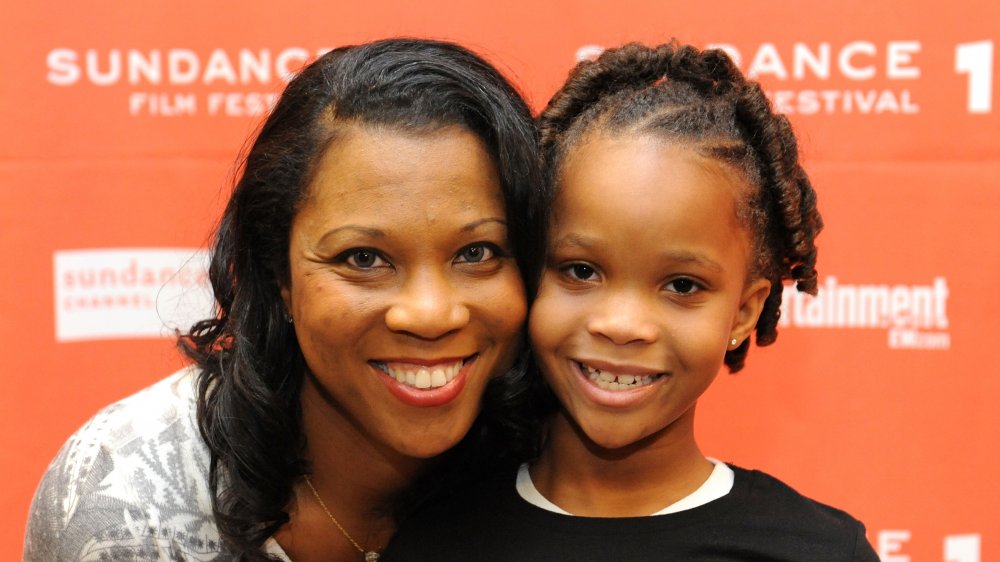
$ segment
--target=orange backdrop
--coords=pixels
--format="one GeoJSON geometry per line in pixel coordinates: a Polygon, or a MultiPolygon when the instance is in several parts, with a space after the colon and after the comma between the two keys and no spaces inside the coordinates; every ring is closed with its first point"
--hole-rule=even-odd
{"type": "Polygon", "coordinates": [[[991,321],[1000,310],[1000,119],[994,78],[1000,34],[1000,4],[988,0],[959,2],[843,0],[835,3],[667,2],[647,0],[470,3],[453,1],[336,3],[260,0],[240,3],[152,2],[17,3],[4,9],[0,94],[0,338],[6,391],[0,394],[0,461],[4,474],[0,552],[13,559],[19,550],[32,490],[61,443],[97,409],[161,378],[182,363],[166,333],[206,310],[202,250],[226,197],[235,156],[290,71],[322,49],[392,35],[428,36],[459,41],[488,56],[518,82],[538,110],[579,57],[626,41],[663,42],[673,37],[699,45],[722,44],[765,84],[778,107],[792,116],[828,227],[821,238],[821,296],[815,300],[787,298],[778,344],[752,351],[744,374],[720,378],[699,409],[702,448],[718,458],[767,470],[817,499],[843,507],[866,522],[871,540],[885,562],[926,561],[968,562],[1000,559],[1000,488],[991,472],[1000,460],[1000,380],[987,362],[998,339],[991,321]]]}

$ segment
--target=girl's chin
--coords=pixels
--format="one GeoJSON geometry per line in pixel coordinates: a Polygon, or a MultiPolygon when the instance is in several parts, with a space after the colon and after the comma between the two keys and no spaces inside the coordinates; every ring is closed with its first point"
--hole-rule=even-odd
{"type": "Polygon", "coordinates": [[[601,428],[588,431],[585,429],[584,431],[590,443],[601,449],[608,451],[614,451],[624,449],[641,441],[644,436],[640,434],[632,435],[626,435],[619,431],[614,431],[607,428],[601,428]]]}
{"type": "Polygon", "coordinates": [[[569,422],[565,424],[557,424],[557,428],[561,426],[566,429],[577,439],[581,441],[590,448],[594,447],[607,451],[613,451],[626,448],[644,439],[647,435],[639,428],[630,428],[619,419],[601,419],[609,416],[595,416],[598,420],[588,416],[571,417],[565,410],[560,413],[569,422]]]}

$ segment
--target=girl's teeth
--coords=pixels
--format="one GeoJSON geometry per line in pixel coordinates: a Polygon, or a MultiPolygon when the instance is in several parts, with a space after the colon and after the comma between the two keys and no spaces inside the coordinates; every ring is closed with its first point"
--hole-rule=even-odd
{"type": "Polygon", "coordinates": [[[615,391],[620,390],[626,390],[650,384],[655,380],[661,377],[663,374],[647,375],[637,375],[625,374],[617,375],[607,372],[579,363],[579,364],[586,372],[590,381],[594,383],[602,389],[615,391]]]}

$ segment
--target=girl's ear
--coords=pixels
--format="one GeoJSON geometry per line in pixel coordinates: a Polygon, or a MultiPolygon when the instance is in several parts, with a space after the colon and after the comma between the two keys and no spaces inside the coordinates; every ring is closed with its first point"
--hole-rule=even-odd
{"type": "Polygon", "coordinates": [[[754,328],[760,315],[771,288],[771,282],[763,278],[758,278],[747,283],[741,296],[740,305],[730,332],[729,349],[736,349],[750,334],[754,328]]]}

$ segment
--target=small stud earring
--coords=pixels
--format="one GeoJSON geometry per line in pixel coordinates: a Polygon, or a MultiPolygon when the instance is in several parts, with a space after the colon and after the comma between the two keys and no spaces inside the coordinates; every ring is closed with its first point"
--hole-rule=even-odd
{"type": "Polygon", "coordinates": [[[732,338],[730,341],[730,345],[732,346],[736,346],[738,342],[739,341],[735,338],[732,338]]]}

